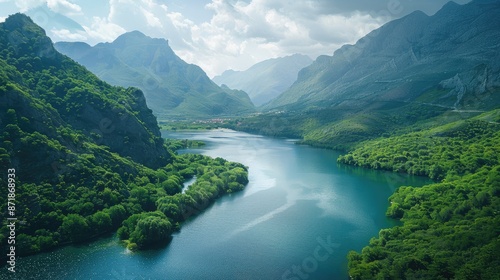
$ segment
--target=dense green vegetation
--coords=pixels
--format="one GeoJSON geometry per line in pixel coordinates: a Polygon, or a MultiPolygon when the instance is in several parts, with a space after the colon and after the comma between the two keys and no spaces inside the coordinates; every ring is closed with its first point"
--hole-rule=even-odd
{"type": "Polygon", "coordinates": [[[161,130],[168,130],[172,131],[181,130],[207,130],[220,128],[225,126],[229,119],[225,120],[221,120],[217,119],[218,120],[190,121],[174,121],[160,120],[159,122],[161,130]]]}
{"type": "Polygon", "coordinates": [[[170,149],[170,150],[175,151],[182,149],[191,148],[197,148],[205,146],[205,142],[197,140],[179,139],[164,139],[165,143],[170,149]]]}
{"type": "Polygon", "coordinates": [[[455,113],[443,108],[413,103],[409,104],[403,104],[396,102],[373,102],[370,110],[359,112],[359,108],[352,107],[330,108],[318,108],[300,111],[289,111],[269,112],[245,118],[236,118],[228,121],[221,126],[243,131],[276,137],[301,138],[300,144],[307,144],[312,146],[347,151],[353,149],[362,141],[383,136],[398,135],[406,131],[411,127],[412,130],[449,122],[467,117],[473,113],[455,113]]]}
{"type": "Polygon", "coordinates": [[[119,36],[116,40],[110,43],[93,46],[77,42],[59,42],[55,44],[56,49],[82,64],[99,77],[110,84],[127,87],[133,86],[139,88],[144,92],[149,106],[157,117],[171,119],[181,119],[208,118],[217,116],[238,115],[244,115],[254,112],[255,108],[247,94],[242,91],[230,89],[226,87],[220,87],[213,82],[200,67],[185,62],[174,53],[165,39],[151,38],[138,31],[132,31],[119,36]]]}
{"type": "MultiPolygon", "coordinates": [[[[144,248],[170,237],[172,231],[179,228],[181,222],[209,206],[212,201],[223,194],[241,190],[247,182],[247,171],[244,166],[224,160],[192,155],[175,155],[174,149],[201,144],[194,141],[162,140],[156,119],[147,107],[142,92],[134,88],[127,89],[110,86],[70,59],[56,52],[43,30],[24,15],[16,14],[0,25],[0,186],[7,186],[8,180],[7,169],[15,169],[15,179],[16,255],[32,254],[66,244],[85,241],[124,226],[128,231],[121,230],[121,236],[130,240],[131,247],[144,248]],[[183,182],[197,175],[198,181],[182,194],[183,182]],[[171,202],[164,206],[166,199],[171,202]]],[[[6,251],[8,232],[7,220],[3,218],[0,230],[1,249],[6,251]]],[[[7,199],[0,202],[3,217],[8,216],[7,199]]],[[[1,187],[0,196],[7,198],[8,187],[1,187]]]]}
{"type": "Polygon", "coordinates": [[[500,264],[500,165],[500,111],[496,110],[469,120],[465,120],[430,129],[388,138],[383,138],[366,142],[357,149],[339,158],[339,162],[372,168],[429,176],[438,182],[421,188],[401,187],[390,198],[390,206],[386,214],[403,222],[402,226],[381,230],[378,237],[371,240],[369,246],[364,248],[361,253],[349,252],[349,273],[353,279],[498,279],[497,269],[500,264]]]}
{"type": "MultiPolygon", "coordinates": [[[[500,256],[498,252],[500,231],[498,217],[500,209],[499,201],[500,139],[500,111],[496,109],[481,114],[478,110],[462,111],[417,102],[404,104],[386,102],[382,104],[373,103],[366,111],[358,112],[352,108],[317,108],[313,110],[269,112],[249,118],[230,120],[227,126],[233,129],[274,136],[303,139],[299,143],[342,150],[350,152],[339,158],[339,162],[374,169],[408,173],[432,178],[436,183],[422,188],[402,187],[390,199],[392,203],[386,214],[403,222],[402,226],[384,230],[361,253],[351,252],[348,257],[351,276],[355,279],[495,279],[494,268],[498,267],[500,256]]],[[[498,107],[498,88],[489,88],[480,96],[470,95],[464,103],[488,109],[498,107]],[[483,106],[484,100],[489,100],[488,106],[483,106]]],[[[433,94],[431,90],[422,96],[433,94]]]]}
{"type": "Polygon", "coordinates": [[[248,182],[247,168],[240,164],[228,162],[221,158],[212,159],[206,156],[185,154],[177,157],[175,163],[167,166],[167,170],[179,170],[173,174],[181,174],[183,178],[173,175],[158,186],[168,194],[151,198],[147,192],[143,192],[142,199],[146,200],[151,209],[157,212],[142,213],[133,215],[123,222],[123,226],[119,228],[118,233],[120,239],[128,239],[128,245],[130,249],[146,247],[159,240],[161,236],[169,236],[172,231],[179,228],[181,223],[190,217],[199,213],[209,206],[216,199],[222,195],[242,190],[248,182]],[[185,192],[181,192],[183,180],[196,176],[196,181],[185,192]]]}

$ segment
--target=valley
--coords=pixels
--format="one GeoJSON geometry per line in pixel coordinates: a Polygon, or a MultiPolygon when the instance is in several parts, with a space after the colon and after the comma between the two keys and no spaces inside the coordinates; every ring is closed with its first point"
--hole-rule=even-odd
{"type": "MultiPolygon", "coordinates": [[[[315,59],[298,54],[264,60],[242,71],[228,70],[210,79],[201,67],[183,61],[166,39],[150,37],[139,31],[128,31],[109,42],[92,46],[84,42],[52,42],[42,29],[24,14],[11,15],[0,26],[0,166],[5,170],[16,169],[16,203],[19,222],[16,226],[17,280],[37,272],[37,279],[93,277],[122,279],[132,277],[195,279],[498,279],[496,269],[500,264],[500,51],[499,1],[474,0],[462,5],[450,1],[431,16],[419,10],[381,25],[352,44],[343,45],[331,55],[320,55],[315,59]],[[94,258],[100,261],[94,269],[94,258]]],[[[0,231],[1,248],[7,250],[9,228],[5,222],[0,231]]],[[[6,173],[0,180],[4,186],[9,182],[6,173]]],[[[0,278],[12,275],[4,268],[0,278]]],[[[7,188],[1,189],[0,196],[7,197],[7,188]]],[[[0,207],[7,210],[7,201],[1,201],[0,207]]]]}

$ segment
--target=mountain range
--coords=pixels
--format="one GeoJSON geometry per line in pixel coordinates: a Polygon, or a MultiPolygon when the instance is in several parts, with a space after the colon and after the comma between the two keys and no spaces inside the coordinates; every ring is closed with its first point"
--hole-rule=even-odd
{"type": "Polygon", "coordinates": [[[263,113],[234,124],[233,128],[261,134],[299,138],[305,143],[348,150],[360,142],[370,138],[393,134],[397,130],[404,130],[416,124],[427,127],[473,116],[500,106],[500,51],[500,25],[496,19],[500,11],[500,1],[476,0],[464,5],[449,2],[434,15],[430,16],[418,11],[388,23],[373,31],[353,45],[346,45],[334,52],[333,56],[321,55],[309,66],[302,69],[293,85],[279,96],[260,108],[263,113]]]}
{"type": "Polygon", "coordinates": [[[244,71],[227,70],[220,75],[213,78],[213,81],[219,85],[224,84],[230,88],[242,90],[248,93],[249,97],[256,106],[260,106],[275,98],[287,89],[296,81],[298,72],[303,68],[310,65],[313,61],[306,55],[295,54],[293,55],[284,57],[269,59],[256,64],[244,71]]]}
{"type": "Polygon", "coordinates": [[[491,97],[485,93],[491,88],[500,86],[500,30],[497,18],[500,11],[499,1],[481,0],[462,5],[450,2],[431,17],[419,11],[388,23],[359,40],[355,45],[346,45],[334,52],[333,56],[319,56],[312,65],[300,71],[297,80],[287,91],[264,107],[268,110],[338,107],[347,108],[355,111],[364,110],[368,107],[384,106],[388,103],[418,103],[460,110],[483,109],[492,105],[491,97]]]}
{"type": "Polygon", "coordinates": [[[138,31],[132,31],[122,35],[110,43],[101,43],[94,46],[79,42],[59,42],[55,44],[55,48],[62,53],[67,55],[85,67],[110,84],[128,87],[132,86],[140,89],[144,92],[148,105],[158,118],[199,118],[249,113],[254,111],[254,107],[246,92],[217,86],[200,67],[187,63],[178,57],[169,46],[167,40],[151,38],[138,31]]]}
{"type": "MultiPolygon", "coordinates": [[[[43,166],[50,168],[50,162],[57,162],[68,153],[78,153],[85,150],[84,141],[93,141],[108,147],[110,151],[151,167],[157,167],[166,164],[170,156],[163,144],[156,118],[148,108],[143,94],[140,90],[132,88],[127,89],[114,87],[101,81],[86,69],[55,50],[51,41],[45,34],[44,30],[32,22],[30,18],[19,13],[10,17],[0,25],[0,41],[2,52],[0,59],[2,74],[2,84],[0,94],[1,120],[12,119],[12,125],[19,125],[19,130],[12,127],[14,135],[7,137],[11,143],[4,148],[11,151],[11,162],[26,169],[25,180],[30,177],[43,166]],[[14,151],[23,151],[30,142],[22,139],[22,131],[57,141],[58,151],[48,155],[42,155],[34,161],[36,153],[32,153],[30,157],[24,157],[14,151]]],[[[45,141],[41,141],[38,145],[44,145],[45,141]]]]}
{"type": "MultiPolygon", "coordinates": [[[[21,222],[15,224],[15,243],[7,244],[11,231],[4,222],[0,227],[1,250],[9,248],[13,255],[9,260],[14,264],[17,257],[38,253],[66,244],[83,242],[116,230],[123,225],[118,232],[120,239],[127,240],[130,250],[143,249],[151,245],[167,244],[174,231],[180,229],[181,223],[193,215],[202,211],[221,195],[242,190],[248,181],[248,174],[244,165],[198,155],[174,155],[173,150],[188,146],[190,142],[162,138],[156,117],[147,106],[143,92],[135,87],[125,88],[108,84],[73,60],[57,51],[43,29],[25,15],[18,13],[7,18],[0,26],[0,168],[5,171],[0,177],[0,184],[8,187],[0,188],[0,195],[10,198],[0,202],[0,207],[9,210],[8,214],[21,222]],[[199,177],[186,191],[182,192],[182,182],[194,176],[199,177]],[[215,185],[200,178],[218,179],[221,184],[215,185]],[[148,225],[144,228],[135,226],[144,222],[148,225]]],[[[139,56],[137,63],[143,62],[139,56]]],[[[158,67],[166,66],[160,62],[158,67]]]]}

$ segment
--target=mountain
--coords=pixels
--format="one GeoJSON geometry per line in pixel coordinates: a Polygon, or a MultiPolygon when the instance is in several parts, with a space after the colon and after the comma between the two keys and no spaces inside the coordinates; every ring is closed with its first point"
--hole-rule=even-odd
{"type": "Polygon", "coordinates": [[[254,107],[246,93],[225,88],[221,88],[211,81],[203,70],[199,67],[185,62],[177,56],[169,46],[167,40],[150,38],[138,31],[134,31],[121,35],[111,43],[101,43],[92,47],[84,43],[74,42],[60,42],[55,44],[56,49],[62,53],[67,55],[87,68],[102,79],[112,84],[126,87],[131,86],[139,88],[144,92],[148,105],[157,117],[162,118],[210,117],[228,115],[236,115],[255,111],[254,107]]]}
{"type": "MultiPolygon", "coordinates": [[[[142,92],[134,88],[114,87],[102,81],[83,67],[55,50],[52,43],[43,30],[24,14],[14,14],[0,24],[0,138],[0,167],[5,171],[0,180],[3,185],[13,186],[10,192],[15,191],[16,217],[25,223],[16,224],[16,256],[37,252],[72,241],[87,239],[116,227],[126,216],[125,204],[117,206],[131,195],[134,178],[154,174],[153,169],[163,167],[172,162],[172,155],[166,148],[155,117],[147,106],[142,92]]],[[[0,230],[0,239],[6,246],[8,231],[3,224],[0,230]]],[[[7,197],[7,188],[2,188],[0,195],[7,197]]],[[[128,210],[137,211],[142,206],[134,206],[128,210]]],[[[7,207],[7,201],[3,201],[0,206],[7,207]]]]}
{"type": "Polygon", "coordinates": [[[345,45],[335,52],[333,56],[320,56],[309,66],[300,71],[296,82],[282,94],[261,108],[262,114],[229,124],[232,128],[249,132],[302,139],[303,143],[348,151],[363,141],[376,137],[391,135],[401,130],[421,129],[470,117],[500,107],[500,54],[497,50],[500,45],[500,27],[496,20],[500,5],[499,1],[476,0],[463,6],[450,2],[432,17],[418,11],[388,23],[359,40],[355,45],[345,45]]]}
{"type": "Polygon", "coordinates": [[[54,29],[57,30],[67,30],[72,33],[76,33],[80,32],[84,35],[86,33],[85,29],[80,24],[73,20],[67,17],[62,14],[52,11],[47,5],[47,3],[36,7],[26,11],[26,15],[30,16],[34,22],[45,30],[50,31],[54,29]]]}
{"type": "Polygon", "coordinates": [[[139,89],[111,86],[68,57],[56,51],[44,30],[24,14],[15,14],[6,19],[0,26],[0,168],[5,171],[0,175],[0,196],[8,198],[0,202],[5,217],[16,218],[10,224],[4,223],[0,226],[1,250],[13,252],[10,256],[0,256],[0,260],[10,259],[12,272],[15,268],[15,258],[48,250],[65,244],[80,243],[117,230],[120,239],[126,240],[130,249],[157,247],[168,242],[184,221],[206,209],[220,196],[242,190],[248,181],[248,173],[245,166],[222,159],[190,154],[174,155],[170,149],[189,146],[189,141],[171,140],[165,141],[161,136],[156,118],[146,104],[145,97],[139,89]],[[186,191],[182,190],[183,182],[195,176],[199,178],[186,191]],[[11,237],[15,223],[15,240],[11,237]]]}
{"type": "Polygon", "coordinates": [[[291,86],[296,81],[298,72],[303,68],[310,65],[313,61],[306,55],[295,54],[290,56],[266,60],[256,64],[244,71],[240,71],[228,70],[220,75],[213,78],[213,81],[219,85],[225,84],[230,88],[243,90],[248,93],[252,101],[256,106],[260,106],[275,98],[291,86]]]}
{"type": "Polygon", "coordinates": [[[309,108],[341,107],[356,111],[365,110],[369,107],[400,103],[400,104],[417,103],[454,109],[469,110],[491,105],[490,98],[485,95],[489,88],[500,86],[500,30],[497,16],[500,11],[500,3],[496,1],[475,1],[461,6],[451,1],[434,15],[430,16],[418,11],[388,23],[359,40],[355,45],[345,45],[330,56],[321,56],[310,66],[300,71],[297,81],[285,92],[265,107],[267,110],[276,109],[286,109],[291,110],[309,108]]]}
{"type": "MultiPolygon", "coordinates": [[[[51,41],[45,34],[44,30],[33,23],[29,17],[19,14],[10,17],[1,25],[2,73],[2,101],[0,105],[3,110],[2,121],[8,108],[14,110],[19,118],[22,113],[27,120],[22,122],[28,131],[35,131],[57,139],[57,129],[75,129],[80,134],[108,147],[111,151],[150,167],[157,167],[168,163],[169,153],[163,148],[163,141],[155,117],[147,106],[142,92],[137,89],[116,88],[104,83],[84,68],[55,50],[51,41]]],[[[40,159],[41,163],[50,159],[40,159]]],[[[70,139],[59,139],[64,142],[70,139]]],[[[31,162],[25,164],[30,165],[35,164],[31,162]]]]}

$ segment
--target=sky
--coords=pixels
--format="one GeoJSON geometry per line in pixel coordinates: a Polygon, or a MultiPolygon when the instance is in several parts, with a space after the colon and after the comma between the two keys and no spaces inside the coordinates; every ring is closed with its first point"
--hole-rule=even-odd
{"type": "MultiPolygon", "coordinates": [[[[167,39],[174,52],[187,62],[198,65],[211,77],[220,74],[227,69],[244,70],[256,63],[267,59],[286,56],[298,53],[307,55],[314,59],[320,55],[332,55],[335,50],[345,44],[352,44],[373,30],[393,19],[399,18],[416,10],[421,10],[431,16],[449,0],[264,0],[95,0],[0,0],[0,22],[9,15],[18,12],[28,13],[36,23],[45,28],[48,36],[55,42],[62,41],[82,41],[94,45],[101,42],[111,42],[123,33],[138,30],[151,37],[167,39]]],[[[471,0],[454,0],[461,5],[471,0]]]]}

